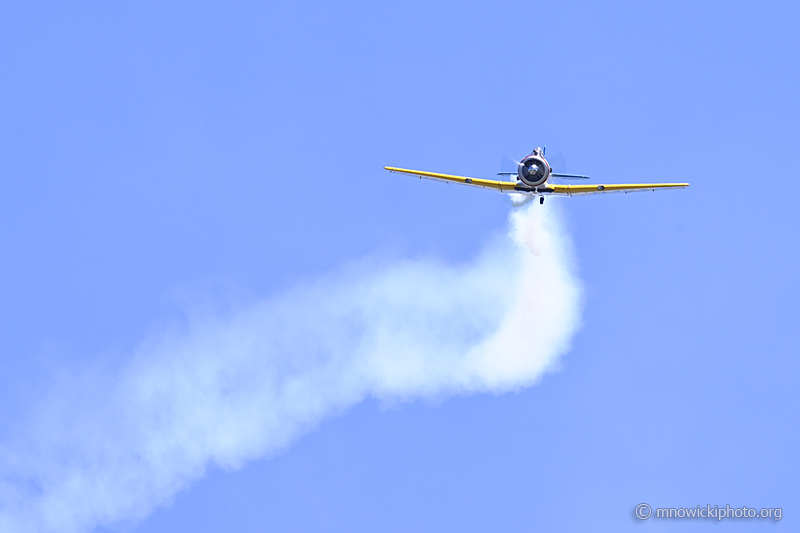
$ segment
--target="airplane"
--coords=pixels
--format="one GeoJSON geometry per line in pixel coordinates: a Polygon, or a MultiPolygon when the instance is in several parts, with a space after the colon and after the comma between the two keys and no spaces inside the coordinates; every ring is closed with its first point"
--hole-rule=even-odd
{"type": "Polygon", "coordinates": [[[554,172],[545,157],[545,149],[536,147],[531,154],[520,161],[516,172],[499,172],[500,176],[517,176],[515,181],[504,181],[475,178],[392,167],[383,168],[394,173],[401,173],[448,183],[457,183],[499,191],[505,193],[513,193],[539,197],[540,204],[543,204],[546,196],[570,196],[616,192],[654,191],[660,189],[682,189],[688,187],[689,183],[614,184],[586,185],[566,185],[554,183],[552,179],[590,179],[587,176],[554,172]]]}

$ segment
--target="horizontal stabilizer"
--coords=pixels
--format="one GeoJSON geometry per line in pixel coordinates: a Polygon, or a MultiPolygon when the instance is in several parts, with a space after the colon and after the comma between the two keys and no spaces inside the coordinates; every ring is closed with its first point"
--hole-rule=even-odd
{"type": "Polygon", "coordinates": [[[551,176],[555,178],[566,179],[591,179],[587,176],[570,174],[560,173],[551,173],[551,176]]]}

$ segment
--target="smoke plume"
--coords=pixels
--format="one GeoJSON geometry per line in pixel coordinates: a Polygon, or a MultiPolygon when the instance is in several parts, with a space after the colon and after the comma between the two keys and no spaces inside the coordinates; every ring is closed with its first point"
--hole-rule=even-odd
{"type": "Polygon", "coordinates": [[[508,235],[493,241],[470,263],[449,265],[433,260],[411,260],[380,266],[353,268],[220,318],[192,320],[186,327],[143,344],[120,369],[86,372],[53,389],[13,440],[0,444],[0,532],[83,532],[121,520],[140,519],[202,475],[211,464],[230,469],[284,447],[328,417],[368,397],[391,401],[408,401],[423,397],[513,391],[534,384],[566,350],[579,323],[580,291],[574,272],[569,240],[560,227],[553,205],[515,207],[510,216],[508,235]]]}

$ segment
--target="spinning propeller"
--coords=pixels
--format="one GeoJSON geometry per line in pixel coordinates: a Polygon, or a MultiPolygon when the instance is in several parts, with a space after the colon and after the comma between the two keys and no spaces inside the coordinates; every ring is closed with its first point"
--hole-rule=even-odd
{"type": "MultiPolygon", "coordinates": [[[[552,170],[551,177],[558,179],[589,179],[589,176],[570,174],[566,174],[566,161],[562,153],[559,152],[546,156],[546,146],[542,153],[550,165],[552,170]]],[[[520,162],[508,156],[503,156],[501,163],[501,171],[496,174],[502,176],[508,176],[513,182],[518,173],[520,162]]]]}

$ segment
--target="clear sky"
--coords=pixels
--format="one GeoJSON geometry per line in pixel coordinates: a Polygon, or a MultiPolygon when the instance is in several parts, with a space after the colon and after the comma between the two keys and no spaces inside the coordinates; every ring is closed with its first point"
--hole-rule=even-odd
{"type": "MultiPolygon", "coordinates": [[[[663,531],[709,527],[707,521],[636,520],[633,507],[747,506],[783,508],[782,529],[797,529],[800,506],[798,355],[800,137],[798,4],[727,2],[517,2],[467,3],[414,2],[229,2],[52,3],[0,5],[0,359],[0,451],[3,455],[0,513],[10,513],[18,491],[47,491],[13,469],[22,445],[36,458],[27,435],[80,423],[117,388],[116,376],[150,340],[200,315],[220,320],[305,287],[353,265],[423,260],[462,266],[507,230],[510,201],[503,195],[387,174],[384,165],[492,178],[505,156],[520,158],[539,145],[565,156],[568,172],[587,174],[597,183],[690,181],[688,190],[555,200],[573,248],[575,274],[582,291],[580,326],[555,370],[516,392],[447,394],[393,401],[372,397],[337,407],[282,446],[233,465],[208,459],[173,496],[97,531],[143,533],[240,531],[663,531]],[[69,394],[72,414],[56,421],[35,414],[69,394]],[[81,399],[77,383],[89,383],[92,393],[81,399]]],[[[725,530],[765,528],[767,520],[725,520],[725,530]]],[[[505,273],[510,284],[529,273],[522,269],[505,273]]],[[[316,324],[314,308],[294,322],[316,324]]]]}

